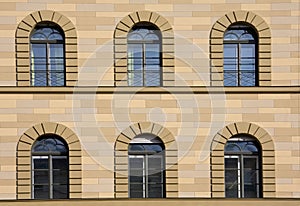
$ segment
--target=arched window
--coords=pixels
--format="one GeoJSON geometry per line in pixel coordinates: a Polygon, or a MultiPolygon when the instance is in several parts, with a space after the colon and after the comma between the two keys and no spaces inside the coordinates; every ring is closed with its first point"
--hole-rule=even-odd
{"type": "Polygon", "coordinates": [[[257,198],[262,197],[261,168],[261,148],[258,142],[253,138],[246,135],[238,135],[233,137],[228,140],[225,146],[225,196],[229,198],[257,198]]]}
{"type": "Polygon", "coordinates": [[[161,33],[159,29],[154,25],[150,23],[144,22],[139,23],[135,24],[128,34],[127,38],[128,48],[127,52],[128,84],[130,86],[162,86],[162,74],[161,67],[162,69],[161,52],[161,33]]]}
{"type": "Polygon", "coordinates": [[[64,34],[60,27],[53,23],[47,22],[41,22],[36,25],[30,36],[31,50],[30,56],[31,60],[31,67],[30,71],[31,81],[31,86],[65,86],[65,41],[64,34]]]}
{"type": "Polygon", "coordinates": [[[258,42],[257,33],[250,25],[237,23],[230,26],[225,32],[223,41],[224,45],[224,86],[258,86],[258,74],[257,49],[258,42]]]}
{"type": "Polygon", "coordinates": [[[32,199],[65,199],[69,198],[69,162],[68,158],[69,154],[68,147],[64,141],[60,137],[56,135],[49,135],[45,134],[38,138],[32,147],[32,199]]]}
{"type": "Polygon", "coordinates": [[[129,158],[129,197],[134,198],[161,198],[165,197],[165,159],[164,146],[159,138],[151,134],[141,134],[136,137],[130,142],[128,150],[129,158]]]}

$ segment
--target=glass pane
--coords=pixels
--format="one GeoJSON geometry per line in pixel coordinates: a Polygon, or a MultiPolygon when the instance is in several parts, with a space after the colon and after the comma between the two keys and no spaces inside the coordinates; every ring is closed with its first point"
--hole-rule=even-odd
{"type": "Polygon", "coordinates": [[[48,157],[44,157],[46,158],[41,159],[43,158],[40,159],[34,158],[33,162],[34,164],[34,169],[46,169],[50,168],[47,166],[49,166],[48,161],[48,157]]]}
{"type": "Polygon", "coordinates": [[[145,147],[147,151],[156,152],[162,152],[163,150],[162,146],[157,144],[145,144],[144,147],[145,147]]]}
{"type": "Polygon", "coordinates": [[[34,184],[41,184],[48,185],[49,183],[49,171],[47,170],[45,171],[33,171],[34,177],[34,184]]]}
{"type": "Polygon", "coordinates": [[[238,86],[238,80],[237,82],[238,74],[238,73],[234,71],[233,72],[227,71],[224,70],[224,86],[238,86]]]}
{"type": "Polygon", "coordinates": [[[49,51],[50,49],[49,54],[50,58],[57,57],[64,57],[64,53],[63,44],[49,44],[49,51]]]}
{"type": "Polygon", "coordinates": [[[240,152],[241,150],[240,146],[234,142],[227,142],[225,146],[225,152],[240,152]]]}
{"type": "Polygon", "coordinates": [[[148,169],[151,170],[156,170],[161,171],[162,169],[162,159],[160,157],[156,157],[148,156],[148,169]]]}
{"type": "Polygon", "coordinates": [[[68,186],[66,185],[53,185],[53,198],[56,199],[67,199],[69,195],[68,186]]]}
{"type": "Polygon", "coordinates": [[[146,58],[158,58],[159,60],[160,54],[160,45],[158,44],[145,44],[145,52],[146,50],[145,54],[146,58]]]}
{"type": "Polygon", "coordinates": [[[144,151],[145,149],[143,145],[135,144],[130,144],[129,147],[129,149],[127,150],[132,151],[144,151]]]}
{"type": "Polygon", "coordinates": [[[44,73],[38,72],[32,72],[31,75],[31,82],[32,86],[47,86],[47,75],[45,71],[44,73]]]}
{"type": "Polygon", "coordinates": [[[231,30],[230,29],[226,31],[224,37],[225,42],[227,40],[238,40],[238,36],[231,30]]]}
{"type": "Polygon", "coordinates": [[[50,80],[49,85],[52,86],[64,86],[65,84],[64,76],[65,78],[65,76],[63,72],[51,72],[49,75],[49,82],[50,80]]]}
{"type": "Polygon", "coordinates": [[[31,44],[31,58],[35,58],[40,57],[46,58],[46,52],[47,54],[46,50],[47,52],[46,48],[46,44],[31,44]]]}
{"type": "Polygon", "coordinates": [[[50,136],[52,137],[40,137],[34,144],[32,150],[32,152],[54,152],[67,153],[68,150],[63,142],[54,136],[50,136]]]}
{"type": "Polygon", "coordinates": [[[53,183],[56,184],[68,184],[68,177],[69,171],[67,170],[57,170],[53,171],[53,183]]]}
{"type": "Polygon", "coordinates": [[[242,71],[240,74],[240,85],[243,86],[255,86],[255,73],[253,72],[248,72],[242,71]]]}
{"type": "Polygon", "coordinates": [[[240,44],[241,49],[240,53],[242,58],[254,58],[255,56],[255,44],[240,44]]]}
{"type": "Polygon", "coordinates": [[[143,198],[144,196],[144,189],[143,184],[130,184],[129,193],[130,198],[143,198]]]}
{"type": "Polygon", "coordinates": [[[145,86],[160,86],[160,72],[148,72],[146,73],[145,74],[145,86]]]}
{"type": "Polygon", "coordinates": [[[238,45],[236,44],[224,44],[224,59],[227,58],[237,58],[238,56],[238,45]]]}
{"type": "Polygon", "coordinates": [[[140,157],[130,157],[129,160],[130,169],[136,168],[134,169],[141,169],[141,171],[144,167],[144,164],[143,163],[144,159],[140,157]]]}
{"type": "Polygon", "coordinates": [[[239,177],[238,162],[238,158],[225,158],[225,193],[226,197],[233,198],[237,198],[239,189],[238,190],[239,182],[239,177]]]}
{"type": "Polygon", "coordinates": [[[128,44],[128,59],[133,58],[142,58],[143,56],[143,45],[141,44],[128,44]]]}
{"type": "Polygon", "coordinates": [[[163,196],[163,184],[155,184],[149,183],[148,186],[148,197],[151,198],[162,198],[163,196]]]}
{"type": "Polygon", "coordinates": [[[129,86],[143,86],[143,74],[139,72],[129,72],[128,75],[128,82],[129,86]]]}
{"type": "Polygon", "coordinates": [[[34,185],[34,199],[49,199],[49,186],[47,185],[34,185]]]}

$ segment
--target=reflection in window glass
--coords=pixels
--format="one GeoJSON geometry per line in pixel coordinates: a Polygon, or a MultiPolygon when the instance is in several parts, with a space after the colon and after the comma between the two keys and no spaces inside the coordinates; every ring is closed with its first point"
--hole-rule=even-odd
{"type": "Polygon", "coordinates": [[[223,49],[224,57],[224,86],[258,86],[257,60],[257,36],[255,31],[250,26],[244,25],[240,25],[236,24],[229,27],[226,31],[224,35],[224,51],[223,49]]]}
{"type": "Polygon", "coordinates": [[[240,137],[236,138],[234,137],[229,139],[225,146],[225,196],[229,198],[256,198],[262,196],[261,185],[262,185],[260,179],[261,179],[260,158],[261,153],[258,144],[255,140],[251,138],[246,138],[240,137]]]}
{"type": "Polygon", "coordinates": [[[67,199],[69,196],[69,170],[68,153],[68,149],[65,143],[58,137],[54,135],[46,135],[40,137],[34,144],[32,148],[32,189],[32,193],[33,199],[67,199]]]}
{"type": "Polygon", "coordinates": [[[31,44],[31,79],[31,86],[65,86],[65,67],[64,44],[64,40],[63,33],[59,27],[53,24],[49,23],[39,23],[32,32],[30,40],[31,44]]]}
{"type": "Polygon", "coordinates": [[[160,30],[153,25],[149,23],[137,23],[131,30],[128,35],[127,40],[128,45],[127,52],[128,52],[127,56],[128,78],[128,86],[161,86],[162,79],[161,78],[161,34],[160,30]]]}
{"type": "Polygon", "coordinates": [[[153,142],[147,142],[139,143],[135,142],[130,144],[128,152],[129,154],[129,197],[134,198],[161,198],[165,197],[165,177],[164,172],[165,168],[164,164],[165,160],[163,143],[153,142]]]}

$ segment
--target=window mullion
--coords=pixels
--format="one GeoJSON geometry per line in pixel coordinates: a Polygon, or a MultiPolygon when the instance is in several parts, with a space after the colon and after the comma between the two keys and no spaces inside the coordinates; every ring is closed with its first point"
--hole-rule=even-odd
{"type": "Polygon", "coordinates": [[[143,86],[146,86],[145,77],[146,79],[146,44],[144,43],[143,42],[142,47],[143,51],[142,49],[143,57],[143,69],[142,73],[143,72],[142,76],[143,86]]]}
{"type": "Polygon", "coordinates": [[[144,176],[144,181],[145,193],[144,197],[147,198],[148,198],[149,194],[148,193],[148,156],[146,153],[144,156],[144,163],[143,161],[144,166],[143,170],[144,176]]]}
{"type": "Polygon", "coordinates": [[[241,197],[244,198],[244,158],[242,154],[239,159],[240,159],[240,179],[241,193],[241,197]]]}
{"type": "Polygon", "coordinates": [[[52,159],[52,155],[49,155],[49,193],[50,199],[53,199],[53,168],[52,159]]]}
{"type": "Polygon", "coordinates": [[[50,45],[48,41],[46,44],[46,85],[49,86],[50,86],[50,77],[49,72],[50,72],[49,68],[50,64],[50,57],[49,59],[50,54],[49,56],[50,50],[50,45]]]}

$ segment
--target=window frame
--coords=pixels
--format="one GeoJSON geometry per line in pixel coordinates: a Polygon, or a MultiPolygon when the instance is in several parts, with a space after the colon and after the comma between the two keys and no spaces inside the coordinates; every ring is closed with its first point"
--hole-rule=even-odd
{"type": "Polygon", "coordinates": [[[238,135],[231,138],[226,142],[224,150],[224,177],[225,193],[225,197],[228,198],[233,198],[231,197],[227,197],[226,194],[226,184],[227,186],[226,179],[226,159],[235,158],[238,160],[238,168],[237,166],[238,175],[237,173],[238,181],[237,179],[238,191],[237,189],[238,194],[236,198],[245,198],[245,185],[244,176],[245,178],[244,171],[245,170],[244,163],[244,159],[247,158],[247,159],[251,158],[256,159],[256,168],[253,170],[256,170],[256,197],[249,197],[252,198],[262,198],[263,196],[263,192],[262,185],[263,187],[262,174],[262,150],[260,145],[258,141],[255,139],[246,135],[238,135]],[[256,152],[251,152],[239,151],[235,152],[231,151],[226,151],[226,146],[229,141],[229,143],[240,142],[253,142],[253,143],[256,147],[258,151],[256,152]]]}
{"type": "MultiPolygon", "coordinates": [[[[36,145],[35,146],[36,141],[33,145],[31,151],[31,198],[34,199],[69,199],[70,195],[70,189],[69,174],[70,170],[69,153],[69,149],[66,143],[63,139],[56,135],[52,135],[47,134],[40,136],[37,140],[37,141],[45,139],[51,139],[51,138],[59,140],[60,142],[64,144],[64,146],[67,151],[64,155],[60,152],[56,151],[44,151],[38,152],[32,151],[36,145]],[[55,175],[53,174],[56,169],[54,169],[53,160],[56,159],[63,159],[67,161],[66,172],[66,184],[59,184],[54,183],[54,179],[55,175]],[[48,198],[36,198],[35,195],[35,185],[48,185],[49,187],[47,193],[48,198]],[[66,185],[67,198],[54,198],[54,186],[57,185],[66,185]],[[47,171],[48,175],[48,182],[43,184],[35,184],[35,172],[38,171],[47,171]],[[48,168],[46,169],[36,169],[35,166],[34,160],[36,160],[37,159],[47,159],[48,168]]],[[[60,172],[64,169],[59,169],[60,172]]]]}
{"type": "MultiPolygon", "coordinates": [[[[157,198],[165,198],[166,196],[166,173],[165,175],[166,168],[165,164],[166,164],[165,148],[162,142],[156,142],[157,139],[158,141],[158,137],[156,137],[152,143],[148,142],[144,142],[138,143],[139,142],[130,143],[128,146],[128,194],[129,198],[132,198],[131,193],[131,184],[132,184],[130,180],[131,178],[131,173],[132,169],[131,168],[130,159],[139,158],[143,159],[143,166],[142,170],[143,176],[143,182],[141,183],[143,186],[143,192],[142,197],[133,197],[136,198],[152,198],[149,192],[148,188],[150,184],[149,183],[149,159],[154,158],[159,158],[161,164],[159,170],[160,170],[161,178],[161,182],[159,183],[161,188],[161,196],[159,197],[154,197],[157,198]],[[161,147],[162,151],[158,152],[146,150],[142,151],[136,151],[130,150],[130,145],[158,145],[161,147]]],[[[142,134],[139,138],[143,136],[142,134]]]]}
{"type": "MultiPolygon", "coordinates": [[[[162,34],[159,28],[155,25],[149,22],[139,22],[135,24],[134,24],[132,28],[130,30],[127,35],[127,78],[128,86],[133,86],[152,87],[159,87],[163,86],[163,72],[162,51],[162,34]],[[159,57],[157,58],[159,62],[158,67],[159,65],[159,71],[157,72],[147,72],[146,66],[148,65],[146,62],[147,59],[154,59],[152,58],[147,58],[146,53],[149,50],[146,50],[146,45],[149,45],[158,45],[159,51],[159,57]],[[140,58],[142,61],[141,68],[141,72],[135,72],[134,69],[130,71],[130,60],[134,59],[134,57],[129,57],[129,51],[130,45],[141,45],[142,49],[142,57],[140,58]],[[158,38],[158,40],[149,40],[145,39],[141,40],[130,40],[129,38],[132,33],[136,30],[140,30],[138,29],[145,29],[150,31],[148,32],[154,31],[154,33],[158,38]],[[157,85],[149,85],[151,86],[146,85],[146,74],[149,73],[158,73],[159,77],[159,84],[157,85]],[[135,85],[133,80],[130,74],[134,74],[135,73],[141,73],[141,77],[142,83],[141,85],[135,85]]],[[[133,67],[136,64],[132,64],[133,67]]]]}
{"type": "MultiPolygon", "coordinates": [[[[245,22],[242,23],[239,22],[231,24],[224,33],[223,40],[223,52],[225,51],[225,45],[233,45],[237,48],[237,52],[235,57],[227,58],[225,58],[224,52],[223,55],[223,75],[225,76],[226,73],[233,73],[235,74],[237,78],[235,84],[236,85],[225,85],[225,78],[223,78],[223,82],[224,86],[243,87],[252,87],[259,86],[259,47],[258,49],[259,43],[258,33],[256,30],[253,26],[245,22]],[[255,49],[254,54],[255,55],[253,59],[254,59],[255,63],[254,64],[254,85],[241,85],[241,81],[242,77],[241,76],[243,71],[241,68],[242,64],[241,63],[241,59],[243,58],[241,53],[242,49],[242,45],[254,45],[255,49]],[[235,30],[245,30],[250,34],[252,35],[253,39],[254,40],[245,39],[247,40],[240,40],[242,39],[234,40],[226,40],[225,37],[228,31],[233,31],[235,30]],[[227,59],[236,60],[236,69],[238,70],[231,70],[231,72],[226,72],[225,67],[225,60],[227,59]]],[[[241,36],[237,37],[240,38],[241,36]]]]}
{"type": "Polygon", "coordinates": [[[39,86],[41,85],[33,85],[32,77],[34,72],[32,70],[34,63],[33,65],[34,60],[32,56],[33,47],[31,46],[36,45],[45,45],[45,50],[46,54],[45,59],[46,63],[45,67],[46,79],[45,77],[46,83],[46,84],[40,86],[51,87],[62,87],[66,86],[66,49],[65,36],[64,32],[60,26],[52,22],[40,22],[35,26],[30,35],[29,42],[30,40],[30,56],[29,54],[30,60],[30,86],[34,86],[34,87],[39,86]],[[61,85],[51,85],[51,77],[50,79],[51,70],[50,66],[53,65],[49,62],[51,61],[50,56],[50,45],[54,45],[56,44],[62,44],[62,52],[63,56],[60,58],[62,58],[63,70],[60,72],[53,72],[56,73],[63,73],[63,84],[61,85]],[[64,39],[60,40],[48,40],[50,39],[42,40],[36,40],[32,39],[32,37],[37,29],[42,29],[44,28],[49,28],[57,30],[62,37],[64,39]]]}

